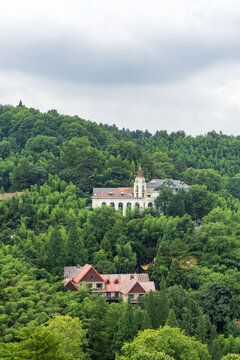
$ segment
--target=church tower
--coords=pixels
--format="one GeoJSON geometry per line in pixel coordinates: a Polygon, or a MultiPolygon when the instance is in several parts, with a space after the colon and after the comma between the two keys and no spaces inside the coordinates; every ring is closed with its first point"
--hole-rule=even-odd
{"type": "Polygon", "coordinates": [[[137,177],[135,178],[134,187],[134,197],[137,198],[144,198],[146,193],[146,186],[145,179],[143,175],[143,170],[142,172],[141,166],[138,170],[137,177]]]}

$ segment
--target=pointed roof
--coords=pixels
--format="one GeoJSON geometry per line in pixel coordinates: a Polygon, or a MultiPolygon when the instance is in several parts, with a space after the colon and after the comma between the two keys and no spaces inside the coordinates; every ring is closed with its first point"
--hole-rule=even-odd
{"type": "Polygon", "coordinates": [[[70,284],[73,288],[74,289],[77,291],[78,291],[78,287],[74,284],[72,280],[70,280],[63,286],[65,287],[69,287],[71,290],[70,284]]]}
{"type": "Polygon", "coordinates": [[[73,279],[74,282],[77,283],[81,281],[88,272],[92,269],[93,269],[96,274],[103,280],[101,281],[104,281],[102,277],[95,269],[92,265],[86,264],[80,269],[80,270],[77,274],[73,279]]]}
{"type": "Polygon", "coordinates": [[[138,170],[137,177],[145,177],[143,176],[143,172],[141,168],[141,166],[138,170]]]}
{"type": "Polygon", "coordinates": [[[143,293],[147,292],[145,290],[139,282],[135,279],[131,279],[121,290],[122,293],[126,295],[138,284],[140,287],[141,289],[142,287],[142,291],[143,293]]]}

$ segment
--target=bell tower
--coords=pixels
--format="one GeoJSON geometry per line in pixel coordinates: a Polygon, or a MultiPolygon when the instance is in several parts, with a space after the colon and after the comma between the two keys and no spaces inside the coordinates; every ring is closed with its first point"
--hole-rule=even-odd
{"type": "Polygon", "coordinates": [[[146,193],[146,186],[145,179],[143,175],[143,170],[142,172],[141,166],[138,170],[137,177],[135,178],[134,187],[134,197],[137,198],[144,198],[146,193]]]}

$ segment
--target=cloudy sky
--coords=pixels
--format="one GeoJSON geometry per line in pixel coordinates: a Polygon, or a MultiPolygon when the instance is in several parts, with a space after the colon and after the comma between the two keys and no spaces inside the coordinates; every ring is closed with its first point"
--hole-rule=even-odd
{"type": "Polygon", "coordinates": [[[64,114],[77,115],[86,119],[132,129],[147,129],[151,132],[162,129],[170,131],[184,130],[188,134],[203,134],[214,129],[229,134],[240,134],[240,0],[123,0],[119,1],[109,0],[20,0],[0,1],[0,103],[16,105],[21,99],[26,106],[33,107],[46,111],[53,108],[64,114]]]}

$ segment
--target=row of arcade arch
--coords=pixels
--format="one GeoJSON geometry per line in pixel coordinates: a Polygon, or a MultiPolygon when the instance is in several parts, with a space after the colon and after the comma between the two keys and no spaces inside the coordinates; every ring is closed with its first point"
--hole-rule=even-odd
{"type": "MultiPolygon", "coordinates": [[[[118,209],[123,209],[123,204],[124,203],[120,202],[116,204],[118,209]]],[[[126,205],[126,207],[130,207],[130,208],[132,207],[132,203],[128,202],[126,205]]],[[[140,207],[140,204],[137,202],[136,201],[133,205],[133,206],[140,207]]],[[[151,208],[153,207],[153,203],[151,202],[149,202],[147,206],[151,208]]],[[[111,202],[110,205],[111,206],[115,207],[115,203],[113,202],[111,202]]],[[[106,202],[102,202],[102,205],[107,205],[106,202]]]]}

